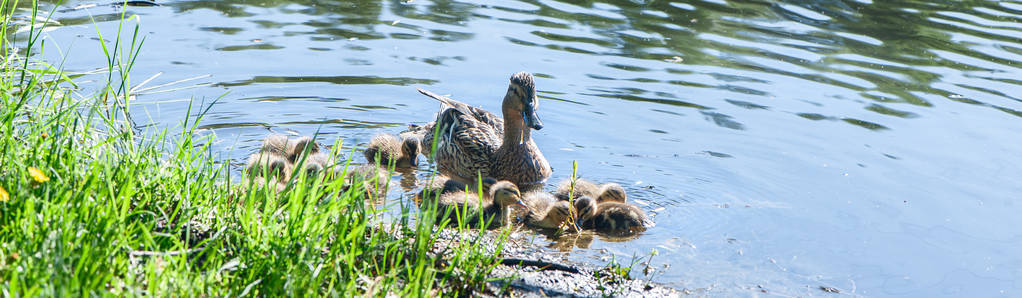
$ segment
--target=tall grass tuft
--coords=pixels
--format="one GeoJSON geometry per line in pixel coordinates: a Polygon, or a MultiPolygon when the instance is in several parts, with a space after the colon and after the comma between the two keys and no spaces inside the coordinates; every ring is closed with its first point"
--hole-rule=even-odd
{"type": "MultiPolygon", "coordinates": [[[[25,40],[15,40],[11,28],[15,3],[0,1],[3,64],[0,70],[0,291],[6,296],[156,295],[161,296],[330,295],[379,294],[420,295],[433,293],[470,294],[483,289],[498,259],[484,247],[487,240],[477,236],[461,236],[441,254],[435,251],[437,241],[434,209],[415,212],[401,204],[398,219],[381,220],[381,211],[359,192],[342,186],[344,179],[327,180],[301,175],[282,193],[258,187],[254,177],[244,177],[238,183],[229,178],[230,163],[220,161],[210,147],[212,137],[197,137],[196,128],[210,107],[189,109],[179,130],[140,131],[131,119],[129,74],[144,42],[135,24],[128,39],[120,38],[128,14],[124,14],[112,45],[103,47],[108,62],[106,82],[95,95],[75,96],[74,83],[65,71],[33,58],[43,48],[34,23],[25,40]],[[10,50],[17,45],[24,51],[10,50]]],[[[506,232],[495,243],[499,252],[506,232]]]]}

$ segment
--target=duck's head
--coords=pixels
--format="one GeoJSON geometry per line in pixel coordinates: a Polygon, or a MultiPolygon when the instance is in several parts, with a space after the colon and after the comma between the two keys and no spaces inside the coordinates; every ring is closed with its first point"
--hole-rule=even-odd
{"type": "Polygon", "coordinates": [[[520,72],[511,76],[508,90],[504,100],[503,106],[506,116],[508,112],[515,113],[520,113],[526,127],[539,130],[543,127],[537,113],[539,103],[537,98],[533,75],[527,72],[520,72]]]}
{"type": "Polygon", "coordinates": [[[408,160],[410,167],[418,167],[418,156],[420,152],[420,143],[418,138],[410,137],[403,139],[401,149],[403,154],[408,160]]]}
{"type": "Polygon", "coordinates": [[[510,181],[502,180],[490,186],[490,194],[495,203],[503,207],[514,205],[518,205],[527,210],[529,209],[521,199],[521,194],[518,188],[510,181]]]}
{"type": "Polygon", "coordinates": [[[616,183],[608,183],[601,186],[597,200],[598,203],[609,202],[626,202],[627,195],[623,187],[616,183]]]}

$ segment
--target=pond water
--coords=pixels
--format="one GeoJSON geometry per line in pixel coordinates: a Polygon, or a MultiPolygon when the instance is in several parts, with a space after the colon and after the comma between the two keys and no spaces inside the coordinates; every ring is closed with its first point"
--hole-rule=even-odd
{"type": "MultiPolygon", "coordinates": [[[[609,253],[625,261],[657,251],[651,266],[660,270],[648,278],[638,269],[633,274],[698,294],[803,296],[828,294],[819,287],[832,287],[844,294],[871,296],[1022,296],[1022,203],[1018,204],[1022,186],[1022,2],[968,1],[622,1],[477,1],[202,1],[160,0],[161,7],[127,7],[127,14],[137,16],[145,43],[132,73],[133,85],[160,73],[146,87],[175,83],[139,93],[132,108],[135,121],[160,127],[180,125],[190,100],[208,103],[221,96],[204,120],[204,128],[218,136],[217,151],[240,161],[270,132],[320,133],[328,143],[342,137],[347,145],[362,145],[378,132],[398,133],[408,125],[430,121],[440,104],[415,92],[417,86],[497,112],[510,75],[521,70],[536,74],[541,105],[538,113],[546,126],[533,137],[555,169],[551,184],[571,175],[571,162],[577,160],[582,177],[601,182],[619,182],[654,219],[656,226],[631,240],[601,238],[563,253],[569,258],[602,265],[609,253]]],[[[97,36],[97,26],[109,44],[116,31],[119,7],[89,0],[61,3],[52,18],[61,24],[47,33],[47,60],[56,61],[66,53],[65,69],[82,73],[106,65],[97,36]]],[[[535,243],[554,253],[562,246],[538,235],[535,243]]]]}

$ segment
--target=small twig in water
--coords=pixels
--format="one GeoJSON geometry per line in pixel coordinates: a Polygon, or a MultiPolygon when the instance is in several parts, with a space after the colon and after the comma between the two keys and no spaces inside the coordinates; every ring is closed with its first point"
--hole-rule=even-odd
{"type": "Polygon", "coordinates": [[[563,271],[571,273],[580,273],[580,270],[575,267],[554,263],[536,260],[531,260],[512,258],[506,258],[501,260],[500,264],[511,266],[521,266],[538,267],[542,270],[552,269],[553,270],[563,271]]]}

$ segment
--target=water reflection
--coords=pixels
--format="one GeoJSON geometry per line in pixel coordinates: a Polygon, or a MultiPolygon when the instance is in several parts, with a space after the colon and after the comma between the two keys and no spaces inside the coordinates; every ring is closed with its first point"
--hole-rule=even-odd
{"type": "MultiPolygon", "coordinates": [[[[823,285],[857,295],[1014,295],[1012,267],[1022,262],[1017,250],[1022,234],[1006,228],[1022,223],[1014,199],[1022,191],[1019,118],[1022,114],[1022,3],[977,1],[636,1],[614,0],[581,2],[538,0],[493,3],[482,1],[169,1],[158,7],[127,7],[128,15],[137,14],[148,39],[135,69],[136,78],[163,72],[152,86],[206,74],[209,86],[138,95],[136,117],[171,126],[179,122],[188,105],[180,98],[223,98],[207,117],[206,126],[226,141],[218,148],[240,158],[271,130],[344,138],[346,147],[364,145],[375,132],[398,132],[407,124],[427,122],[440,107],[417,94],[412,87],[424,87],[496,111],[509,74],[523,70],[536,73],[546,128],[534,136],[555,169],[552,183],[569,176],[573,159],[587,179],[620,183],[654,216],[657,226],[623,243],[593,235],[571,240],[541,237],[540,246],[571,251],[573,258],[600,263],[604,251],[624,259],[658,250],[653,262],[672,265],[654,280],[714,296],[737,294],[817,295],[823,285]]],[[[81,3],[64,3],[55,16],[61,27],[46,34],[72,57],[65,68],[83,72],[104,64],[91,20],[109,37],[121,10],[105,5],[76,9],[81,3]]]]}

